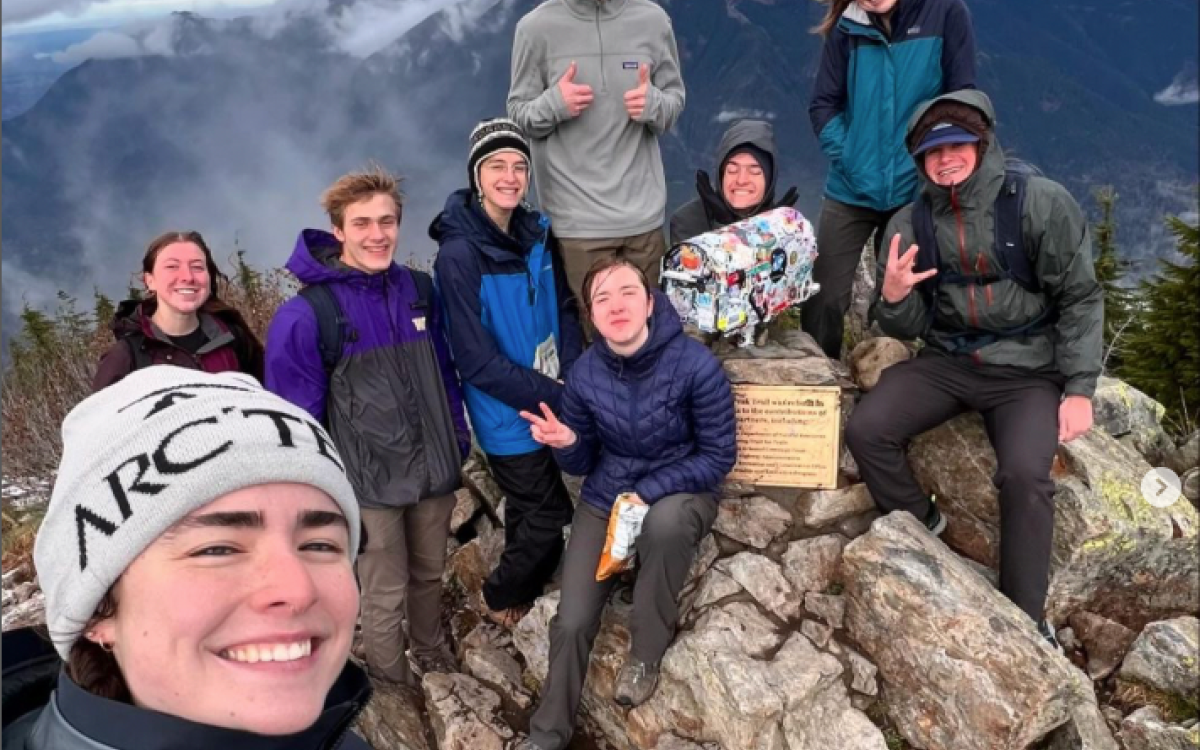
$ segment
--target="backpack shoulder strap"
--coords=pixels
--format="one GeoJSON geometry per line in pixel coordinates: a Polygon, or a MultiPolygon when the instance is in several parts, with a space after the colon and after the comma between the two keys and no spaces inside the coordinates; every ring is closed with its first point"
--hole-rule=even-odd
{"type": "Polygon", "coordinates": [[[323,367],[327,376],[331,376],[341,359],[346,337],[346,329],[348,324],[343,315],[341,307],[333,293],[325,284],[305,286],[298,294],[305,299],[314,311],[318,328],[318,344],[323,367]]]}
{"type": "Polygon", "coordinates": [[[1011,170],[1006,173],[1004,184],[994,206],[996,256],[1004,272],[1023,288],[1032,292],[1040,292],[1040,286],[1025,245],[1022,224],[1022,213],[1029,174],[1011,170]]]}
{"type": "Polygon", "coordinates": [[[144,337],[139,335],[132,335],[122,338],[130,351],[133,372],[153,365],[153,359],[144,346],[144,337]]]}
{"type": "Polygon", "coordinates": [[[431,305],[433,294],[433,281],[430,275],[422,271],[410,268],[409,270],[417,290],[418,298],[418,305],[427,309],[431,305]]]}
{"type": "MultiPolygon", "coordinates": [[[[942,275],[940,271],[940,253],[936,238],[932,204],[928,196],[923,193],[913,202],[911,218],[915,242],[918,248],[914,271],[919,272],[939,268],[939,273],[920,282],[916,288],[924,297],[927,307],[926,332],[932,327],[937,306],[937,293],[942,275]]],[[[884,248],[889,238],[884,238],[884,248]]]]}

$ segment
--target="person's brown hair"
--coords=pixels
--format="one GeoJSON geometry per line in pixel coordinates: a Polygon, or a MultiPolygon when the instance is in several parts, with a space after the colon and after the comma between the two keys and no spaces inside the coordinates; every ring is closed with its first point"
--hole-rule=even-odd
{"type": "Polygon", "coordinates": [[[371,163],[365,170],[344,175],[327,188],[321,198],[321,205],[327,213],[333,226],[342,230],[346,209],[349,205],[368,199],[378,194],[389,195],[395,201],[398,219],[401,215],[404,198],[399,186],[402,178],[393,175],[380,165],[371,163]]]}
{"type": "Polygon", "coordinates": [[[111,587],[103,597],[71,648],[66,665],[66,673],[80,688],[95,695],[119,702],[132,703],[132,696],[113,653],[87,638],[85,634],[102,621],[117,615],[117,602],[111,587]]]}
{"type": "Polygon", "coordinates": [[[600,259],[593,264],[585,276],[581,287],[584,298],[583,302],[586,314],[590,317],[592,312],[592,288],[600,275],[620,267],[629,268],[635,272],[646,292],[648,298],[651,294],[651,287],[648,277],[643,269],[626,258],[612,255],[600,259]]]}
{"type": "Polygon", "coordinates": [[[818,34],[823,37],[828,37],[842,15],[848,7],[855,0],[817,0],[817,2],[828,5],[826,12],[819,24],[811,29],[812,32],[818,34]]]}
{"type": "Polygon", "coordinates": [[[198,231],[171,231],[160,235],[151,241],[143,257],[142,270],[144,274],[152,274],[157,259],[163,249],[172,244],[180,242],[186,242],[196,245],[202,252],[205,258],[205,262],[210,279],[209,301],[214,301],[218,299],[218,282],[223,276],[216,264],[210,249],[198,231]]]}

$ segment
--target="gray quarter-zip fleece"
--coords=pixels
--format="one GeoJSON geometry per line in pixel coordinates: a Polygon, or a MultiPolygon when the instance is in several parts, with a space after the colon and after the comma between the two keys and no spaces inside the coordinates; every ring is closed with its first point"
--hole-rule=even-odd
{"type": "Polygon", "coordinates": [[[548,0],[523,17],[517,26],[513,46],[511,84],[507,102],[508,115],[530,136],[535,180],[541,207],[550,216],[559,237],[578,239],[630,237],[661,227],[665,216],[666,188],[658,136],[670,129],[683,109],[685,93],[672,26],[668,14],[652,0],[548,0]],[[557,84],[572,62],[578,64],[574,83],[591,85],[595,99],[577,118],[570,117],[557,84]],[[624,92],[636,88],[639,63],[650,65],[650,82],[644,114],[636,123],[629,116],[624,105],[624,92]]]}

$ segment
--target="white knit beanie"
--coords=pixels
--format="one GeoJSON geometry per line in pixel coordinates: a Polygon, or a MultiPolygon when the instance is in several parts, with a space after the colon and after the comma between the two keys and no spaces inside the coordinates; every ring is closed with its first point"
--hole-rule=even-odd
{"type": "Polygon", "coordinates": [[[356,556],[360,535],[360,511],[343,464],[325,430],[303,410],[264,389],[252,376],[238,373],[213,374],[172,366],[155,366],[138,370],[83,401],[70,412],[62,425],[63,455],[47,512],[35,542],[34,561],[45,599],[48,630],[58,652],[65,658],[105,594],[131,564],[160,535],[195,510],[231,492],[251,486],[280,482],[307,484],[326,492],[340,507],[350,527],[350,557],[356,556]]]}

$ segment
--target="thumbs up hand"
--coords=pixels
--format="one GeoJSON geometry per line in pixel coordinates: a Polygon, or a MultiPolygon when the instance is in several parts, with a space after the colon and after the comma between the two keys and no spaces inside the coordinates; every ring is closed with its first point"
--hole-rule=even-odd
{"type": "Polygon", "coordinates": [[[566,71],[559,80],[557,84],[571,118],[578,117],[591,103],[593,99],[593,91],[591,87],[585,84],[577,84],[573,81],[577,73],[577,63],[573,60],[566,71]]]}
{"type": "Polygon", "coordinates": [[[650,71],[648,63],[639,64],[638,87],[625,92],[624,97],[625,106],[630,118],[639,122],[644,115],[647,93],[650,83],[650,71]]]}

